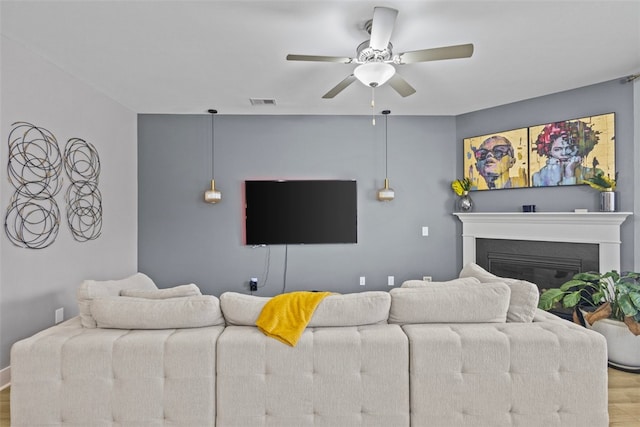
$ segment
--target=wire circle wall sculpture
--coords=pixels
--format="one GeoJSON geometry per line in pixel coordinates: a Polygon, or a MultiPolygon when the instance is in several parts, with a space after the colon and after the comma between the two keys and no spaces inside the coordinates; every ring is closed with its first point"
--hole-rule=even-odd
{"type": "Polygon", "coordinates": [[[5,221],[5,230],[7,235],[12,243],[17,246],[34,249],[40,249],[45,248],[53,243],[58,233],[60,212],[57,204],[53,198],[47,199],[30,199],[16,192],[10,200],[5,221]]]}
{"type": "Polygon", "coordinates": [[[17,122],[12,124],[13,128],[9,135],[8,172],[9,180],[15,191],[9,202],[5,217],[5,232],[13,244],[17,246],[34,249],[46,248],[54,242],[58,234],[60,212],[54,197],[61,189],[63,182],[61,175],[62,163],[61,154],[55,136],[45,128],[38,127],[26,122],[17,122]]]}
{"type": "Polygon", "coordinates": [[[102,197],[98,187],[98,183],[100,171],[100,161],[97,151],[93,145],[80,138],[73,138],[68,140],[64,153],[64,165],[65,171],[71,182],[67,190],[65,200],[66,200],[67,222],[74,239],[81,242],[97,239],[101,235],[102,221],[102,197]]]}
{"type": "Polygon", "coordinates": [[[4,228],[9,240],[16,246],[32,249],[42,249],[51,245],[57,237],[60,223],[60,210],[54,197],[62,190],[63,182],[62,171],[63,167],[71,182],[65,194],[67,223],[75,240],[81,242],[97,239],[101,234],[102,224],[102,196],[98,188],[100,165],[98,153],[93,145],[80,138],[72,138],[68,140],[62,156],[55,136],[47,129],[25,122],[15,122],[12,127],[8,140],[9,151],[7,170],[9,181],[15,190],[6,210],[4,228]]]}

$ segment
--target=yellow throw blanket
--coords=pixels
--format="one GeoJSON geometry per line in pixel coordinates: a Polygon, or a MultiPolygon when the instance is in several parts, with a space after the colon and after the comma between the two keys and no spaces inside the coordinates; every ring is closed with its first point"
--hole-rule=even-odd
{"type": "Polygon", "coordinates": [[[266,335],[291,346],[295,346],[310,320],[318,305],[325,297],[331,295],[331,292],[314,292],[301,291],[277,295],[270,299],[265,305],[256,322],[256,326],[266,335]]]}

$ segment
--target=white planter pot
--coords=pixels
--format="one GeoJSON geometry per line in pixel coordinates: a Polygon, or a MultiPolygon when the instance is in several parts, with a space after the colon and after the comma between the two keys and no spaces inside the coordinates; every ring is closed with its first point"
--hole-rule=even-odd
{"type": "Polygon", "coordinates": [[[600,333],[605,336],[607,342],[608,352],[608,360],[613,365],[624,369],[633,370],[640,370],[640,336],[633,335],[629,330],[626,324],[620,321],[609,319],[602,319],[587,327],[600,333]]]}

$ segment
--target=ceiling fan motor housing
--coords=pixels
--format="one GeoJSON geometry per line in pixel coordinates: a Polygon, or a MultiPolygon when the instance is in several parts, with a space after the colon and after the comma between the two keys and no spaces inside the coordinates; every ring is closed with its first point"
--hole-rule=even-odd
{"type": "Polygon", "coordinates": [[[391,60],[392,56],[392,45],[393,44],[389,43],[386,49],[382,50],[373,49],[370,45],[370,41],[366,40],[360,44],[356,50],[357,54],[357,62],[361,63],[374,62],[386,62],[391,60]]]}

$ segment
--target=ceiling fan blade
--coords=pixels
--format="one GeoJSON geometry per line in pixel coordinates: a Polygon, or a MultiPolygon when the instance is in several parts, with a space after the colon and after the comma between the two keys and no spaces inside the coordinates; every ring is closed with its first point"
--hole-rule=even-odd
{"type": "Polygon", "coordinates": [[[433,61],[449,59],[463,58],[467,58],[472,56],[474,49],[473,44],[465,44],[461,45],[457,45],[437,48],[426,49],[407,52],[399,54],[400,63],[405,64],[419,62],[433,61]]]}
{"type": "Polygon", "coordinates": [[[402,97],[406,97],[416,92],[416,90],[403,78],[396,72],[389,81],[389,85],[401,95],[402,97]]]}
{"type": "Polygon", "coordinates": [[[347,64],[352,62],[354,58],[344,57],[327,56],[305,55],[289,54],[285,59],[292,61],[307,61],[326,62],[347,63],[347,64]]]}
{"type": "Polygon", "coordinates": [[[382,51],[387,49],[394,27],[396,18],[399,10],[385,7],[375,7],[371,27],[370,47],[376,50],[382,51]]]}
{"type": "Polygon", "coordinates": [[[343,79],[338,85],[337,85],[326,93],[322,98],[325,99],[329,99],[334,97],[356,80],[356,77],[352,74],[343,79]]]}

